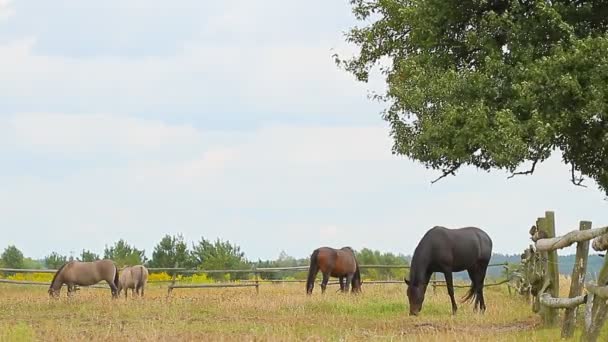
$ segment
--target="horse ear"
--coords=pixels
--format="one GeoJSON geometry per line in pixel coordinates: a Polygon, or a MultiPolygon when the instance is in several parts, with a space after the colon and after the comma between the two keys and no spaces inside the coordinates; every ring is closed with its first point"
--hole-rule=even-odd
{"type": "Polygon", "coordinates": [[[410,284],[409,280],[406,278],[404,280],[407,285],[409,286],[410,284]]]}

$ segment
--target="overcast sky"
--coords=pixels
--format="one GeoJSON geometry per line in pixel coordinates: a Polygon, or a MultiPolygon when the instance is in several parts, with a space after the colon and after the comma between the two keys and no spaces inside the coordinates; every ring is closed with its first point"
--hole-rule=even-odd
{"type": "Polygon", "coordinates": [[[321,245],[366,247],[410,255],[424,232],[436,224],[452,227],[471,225],[485,229],[494,241],[494,252],[519,253],[529,245],[527,230],[545,210],[556,210],[558,234],[577,227],[580,219],[592,220],[595,226],[606,225],[607,202],[591,181],[587,190],[568,183],[568,168],[560,163],[559,155],[539,167],[535,176],[510,179],[502,172],[488,173],[467,169],[434,185],[429,184],[439,174],[405,158],[392,156],[387,124],[380,117],[382,105],[368,100],[367,93],[381,88],[383,83],[362,84],[335,66],[331,54],[355,51],[344,43],[343,32],[355,24],[347,1],[251,0],[201,1],[113,0],[109,1],[62,0],[58,1],[0,0],[0,248],[13,243],[28,256],[42,257],[54,251],[66,254],[86,248],[102,253],[104,246],[122,238],[150,253],[162,235],[182,233],[188,241],[221,238],[239,244],[250,259],[277,257],[281,250],[302,258],[321,245]]]}

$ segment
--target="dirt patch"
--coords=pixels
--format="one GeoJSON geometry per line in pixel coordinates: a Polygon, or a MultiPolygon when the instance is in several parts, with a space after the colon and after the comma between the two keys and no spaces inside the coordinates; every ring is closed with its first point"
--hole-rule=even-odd
{"type": "MultiPolygon", "coordinates": [[[[413,329],[420,333],[427,333],[438,332],[453,331],[469,333],[489,332],[494,333],[512,332],[534,330],[541,324],[536,320],[527,320],[525,321],[518,321],[509,323],[501,324],[484,325],[480,326],[479,325],[461,326],[454,324],[449,324],[433,322],[425,322],[417,323],[412,326],[413,329]]],[[[411,333],[410,329],[407,333],[411,333]]]]}

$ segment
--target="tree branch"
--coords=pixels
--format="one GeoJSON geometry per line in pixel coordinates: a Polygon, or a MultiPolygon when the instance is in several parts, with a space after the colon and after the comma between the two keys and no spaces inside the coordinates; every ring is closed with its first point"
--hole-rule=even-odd
{"type": "Polygon", "coordinates": [[[440,180],[448,176],[449,175],[455,175],[455,171],[461,166],[462,166],[462,163],[457,163],[448,169],[442,171],[443,173],[441,176],[431,182],[431,184],[434,184],[440,180]]]}
{"type": "Polygon", "coordinates": [[[571,162],[571,182],[576,186],[587,188],[587,186],[582,184],[584,180],[585,179],[581,176],[583,175],[577,177],[575,174],[575,166],[574,162],[571,162]]]}
{"type": "Polygon", "coordinates": [[[510,175],[507,179],[510,179],[516,176],[517,175],[526,175],[533,174],[536,166],[539,161],[540,157],[539,157],[535,159],[534,159],[533,163],[530,169],[526,171],[518,172],[516,172],[510,175]]]}

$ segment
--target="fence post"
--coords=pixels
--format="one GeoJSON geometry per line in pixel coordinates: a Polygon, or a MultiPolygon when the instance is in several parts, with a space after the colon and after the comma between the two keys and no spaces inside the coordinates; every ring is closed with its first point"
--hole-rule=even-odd
{"type": "MultiPolygon", "coordinates": [[[[173,287],[175,284],[176,280],[177,270],[174,270],[172,275],[172,279],[170,284],[168,288],[168,296],[172,293],[173,287]]],[[[176,262],[174,268],[178,268],[179,264],[180,263],[176,262]]]]}
{"type": "MultiPolygon", "coordinates": [[[[577,247],[575,263],[572,273],[571,280],[571,284],[569,294],[569,298],[573,298],[581,295],[583,290],[585,280],[590,240],[578,242],[577,247]]],[[[561,333],[561,338],[567,338],[572,337],[574,332],[578,307],[568,308],[565,311],[563,325],[561,333]]],[[[589,230],[592,226],[591,222],[585,221],[581,221],[579,224],[580,231],[589,230]]]]}
{"type": "MultiPolygon", "coordinates": [[[[593,300],[593,304],[591,310],[591,322],[589,329],[585,330],[582,340],[587,341],[596,341],[598,338],[607,316],[608,312],[608,308],[606,303],[606,299],[596,295],[593,300]]],[[[597,286],[606,286],[608,283],[608,257],[605,256],[603,265],[597,278],[597,286]]]]}
{"type": "MultiPolygon", "coordinates": [[[[536,286],[540,286],[535,297],[535,303],[539,310],[544,326],[554,326],[557,322],[557,314],[556,310],[540,304],[540,297],[543,293],[543,292],[548,290],[544,285],[548,283],[551,288],[552,286],[553,275],[550,273],[549,266],[551,263],[549,256],[551,252],[544,251],[540,252],[542,269],[542,281],[536,286]]],[[[537,223],[536,225],[538,230],[544,232],[545,237],[549,238],[554,237],[549,231],[546,217],[537,218],[537,223]]]]}
{"type": "Polygon", "coordinates": [[[511,287],[509,281],[510,281],[510,277],[508,264],[506,261],[504,266],[503,264],[503,267],[505,271],[505,273],[509,295],[512,295],[512,292],[511,287]]]}
{"type": "MultiPolygon", "coordinates": [[[[559,267],[558,263],[557,250],[555,249],[547,252],[547,274],[550,281],[549,293],[555,298],[559,298],[559,267]]],[[[548,238],[552,238],[556,236],[555,229],[555,215],[553,211],[545,211],[545,229],[548,238]]],[[[558,309],[552,309],[548,311],[548,319],[546,323],[549,325],[555,325],[558,323],[559,313],[558,309]]]]}
{"type": "Polygon", "coordinates": [[[254,278],[255,282],[256,294],[259,294],[259,284],[260,286],[259,279],[259,274],[257,270],[257,266],[255,265],[253,266],[254,278]]]}

